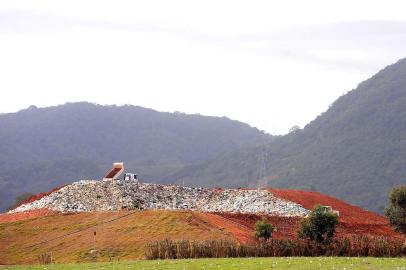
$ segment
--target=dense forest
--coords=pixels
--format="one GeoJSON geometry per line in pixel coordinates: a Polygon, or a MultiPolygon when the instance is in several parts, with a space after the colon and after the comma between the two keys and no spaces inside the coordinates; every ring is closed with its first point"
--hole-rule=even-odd
{"type": "Polygon", "coordinates": [[[388,192],[393,186],[406,183],[406,60],[402,60],[386,68],[334,102],[329,109],[302,129],[293,129],[288,135],[274,137],[240,122],[224,118],[159,112],[135,106],[104,106],[86,103],[70,103],[60,106],[39,109],[34,106],[16,113],[0,115],[0,166],[2,173],[0,177],[0,206],[3,210],[16,196],[25,192],[38,192],[80,179],[100,179],[113,161],[124,161],[128,170],[137,172],[143,180],[164,183],[183,183],[197,186],[250,187],[267,186],[320,191],[381,213],[386,203],[388,192]]]}
{"type": "Polygon", "coordinates": [[[100,179],[111,166],[113,161],[124,161],[127,170],[138,173],[143,180],[169,183],[168,175],[190,164],[198,164],[211,159],[225,151],[230,151],[248,145],[262,144],[273,139],[273,137],[246,124],[223,117],[213,117],[160,112],[136,106],[104,106],[87,103],[69,103],[64,105],[46,108],[33,107],[14,113],[0,115],[0,168],[2,173],[0,177],[0,206],[2,210],[13,201],[16,196],[25,192],[35,193],[48,190],[54,187],[80,179],[100,179]]]}
{"type": "Polygon", "coordinates": [[[280,137],[262,146],[250,147],[223,154],[200,166],[192,166],[174,174],[174,178],[190,183],[209,183],[224,186],[234,185],[269,186],[320,191],[329,194],[375,211],[382,212],[386,204],[389,190],[394,186],[406,183],[406,60],[402,60],[386,68],[334,102],[329,109],[301,130],[293,130],[290,134],[280,137]]]}

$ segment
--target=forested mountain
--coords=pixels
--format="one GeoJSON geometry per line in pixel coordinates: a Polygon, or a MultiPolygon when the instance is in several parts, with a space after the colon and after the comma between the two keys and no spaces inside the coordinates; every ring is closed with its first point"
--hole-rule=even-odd
{"type": "Polygon", "coordinates": [[[262,146],[242,149],[222,155],[200,166],[191,166],[172,176],[187,183],[208,183],[221,186],[237,186],[247,184],[252,186],[265,185],[276,187],[314,190],[333,195],[369,209],[382,212],[386,203],[387,193],[393,186],[406,183],[406,59],[391,65],[340,98],[324,113],[310,123],[302,130],[298,130],[262,146]]]}
{"type": "Polygon", "coordinates": [[[132,106],[104,106],[87,103],[69,103],[61,106],[42,108],[33,107],[14,113],[0,115],[0,198],[0,208],[3,209],[12,202],[16,196],[24,192],[35,192],[45,191],[59,185],[81,179],[100,179],[111,166],[113,161],[123,161],[128,170],[138,172],[141,178],[157,182],[172,181],[165,176],[191,164],[198,164],[211,159],[223,152],[237,149],[243,146],[259,144],[272,140],[273,137],[243,123],[226,118],[158,112],[150,109],[132,106]]]}
{"type": "Polygon", "coordinates": [[[224,118],[158,112],[136,106],[104,106],[85,103],[71,103],[60,106],[40,109],[32,107],[17,113],[0,115],[0,205],[2,209],[12,201],[15,196],[24,192],[38,192],[79,179],[100,178],[113,161],[124,161],[128,170],[138,172],[144,180],[165,183],[183,183],[192,185],[232,187],[249,186],[253,187],[264,186],[314,190],[329,194],[375,211],[382,211],[386,203],[387,193],[393,186],[406,183],[406,60],[402,60],[386,68],[334,102],[330,108],[302,129],[296,130],[285,136],[273,137],[245,124],[224,118]]]}

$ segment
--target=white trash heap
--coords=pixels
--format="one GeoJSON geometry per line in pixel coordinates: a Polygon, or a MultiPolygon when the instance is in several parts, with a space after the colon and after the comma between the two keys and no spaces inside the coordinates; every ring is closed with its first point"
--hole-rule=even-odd
{"type": "Polygon", "coordinates": [[[41,209],[48,209],[65,213],[71,212],[114,211],[124,209],[133,210],[154,209],[177,210],[188,210],[206,212],[256,213],[279,216],[304,216],[309,212],[299,204],[274,196],[271,192],[264,190],[227,189],[219,190],[204,188],[198,188],[168,185],[155,184],[121,180],[98,181],[94,180],[81,180],[64,187],[36,201],[22,205],[8,213],[13,213],[41,209]]]}

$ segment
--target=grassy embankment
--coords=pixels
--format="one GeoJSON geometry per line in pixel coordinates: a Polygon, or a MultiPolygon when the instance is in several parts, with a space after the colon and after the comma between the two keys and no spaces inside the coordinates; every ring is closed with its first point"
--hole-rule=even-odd
{"type": "Polygon", "coordinates": [[[54,260],[59,263],[105,261],[114,260],[127,260],[140,259],[144,257],[144,246],[151,241],[160,240],[170,237],[174,239],[190,239],[201,241],[212,239],[234,239],[233,235],[213,224],[203,215],[192,212],[170,211],[156,211],[128,212],[113,212],[85,213],[69,215],[57,215],[6,223],[0,223],[0,264],[33,264],[38,263],[38,255],[45,253],[52,253],[54,260]],[[98,252],[96,257],[89,253],[95,248],[98,252]]]}

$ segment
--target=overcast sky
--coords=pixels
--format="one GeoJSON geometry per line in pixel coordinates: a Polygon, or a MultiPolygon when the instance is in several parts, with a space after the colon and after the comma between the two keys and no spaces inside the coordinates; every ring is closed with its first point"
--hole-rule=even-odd
{"type": "Polygon", "coordinates": [[[0,112],[14,112],[33,104],[41,107],[76,101],[88,101],[103,104],[133,104],[164,111],[178,111],[228,117],[245,122],[273,134],[285,134],[292,125],[304,126],[327,108],[337,98],[384,67],[406,56],[406,4],[402,1],[310,1],[207,0],[201,1],[185,0],[107,1],[1,0],[0,5],[0,112]]]}

